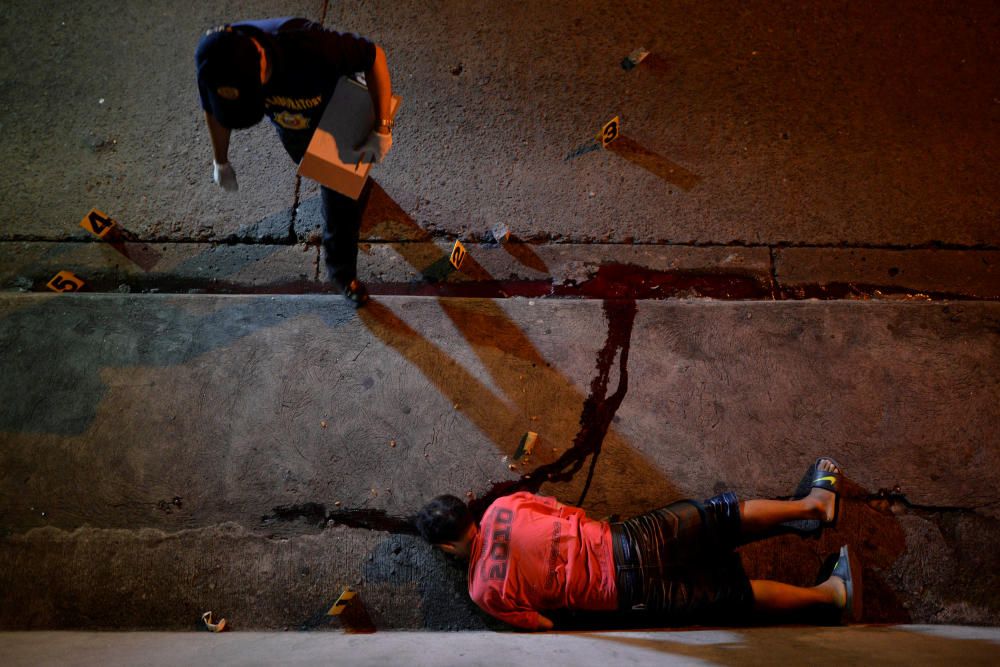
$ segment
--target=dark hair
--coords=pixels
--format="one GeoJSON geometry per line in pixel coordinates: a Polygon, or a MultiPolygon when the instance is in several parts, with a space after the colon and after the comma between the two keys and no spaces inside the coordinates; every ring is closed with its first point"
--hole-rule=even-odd
{"type": "Polygon", "coordinates": [[[232,129],[243,129],[253,126],[263,118],[265,111],[263,87],[261,80],[261,57],[250,34],[245,34],[242,30],[226,26],[207,33],[200,41],[195,56],[199,89],[205,108],[225,127],[232,129]]]}
{"type": "Polygon", "coordinates": [[[421,509],[416,517],[416,525],[423,538],[431,544],[440,544],[459,540],[474,522],[472,515],[465,503],[457,497],[452,495],[442,495],[435,498],[421,509]]]}

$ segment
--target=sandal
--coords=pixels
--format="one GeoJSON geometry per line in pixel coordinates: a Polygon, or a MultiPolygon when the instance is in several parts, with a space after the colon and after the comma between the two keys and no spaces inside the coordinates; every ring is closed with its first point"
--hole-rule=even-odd
{"type": "Polygon", "coordinates": [[[845,583],[846,597],[845,605],[842,609],[840,619],[842,623],[857,622],[861,616],[861,590],[860,567],[851,568],[851,559],[847,544],[840,548],[838,558],[831,573],[832,577],[840,578],[845,583]]]}
{"type": "Polygon", "coordinates": [[[800,533],[813,534],[819,531],[825,525],[834,526],[839,516],[840,498],[840,490],[843,473],[843,468],[832,457],[824,456],[816,459],[803,478],[795,492],[795,498],[799,499],[808,495],[814,487],[834,492],[835,500],[834,516],[828,523],[817,519],[805,519],[783,522],[781,526],[800,533]],[[837,471],[821,471],[817,469],[821,460],[828,460],[836,467],[837,471]]]}

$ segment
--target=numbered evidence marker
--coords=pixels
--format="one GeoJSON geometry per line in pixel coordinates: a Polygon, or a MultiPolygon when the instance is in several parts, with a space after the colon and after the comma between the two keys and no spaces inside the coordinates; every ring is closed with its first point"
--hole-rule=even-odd
{"type": "Polygon", "coordinates": [[[453,267],[457,270],[461,270],[461,266],[467,256],[467,252],[466,250],[459,240],[456,240],[451,253],[449,260],[453,267]]]}
{"type": "Polygon", "coordinates": [[[84,281],[69,271],[60,271],[47,283],[47,287],[51,290],[57,292],[74,292],[79,290],[85,285],[84,281]]]}
{"type": "Polygon", "coordinates": [[[114,220],[94,207],[80,222],[80,226],[102,239],[116,224],[114,220]]]}
{"type": "Polygon", "coordinates": [[[620,120],[618,116],[615,117],[602,126],[601,131],[597,134],[597,138],[601,143],[602,147],[606,147],[610,143],[619,137],[620,125],[620,120]]]}

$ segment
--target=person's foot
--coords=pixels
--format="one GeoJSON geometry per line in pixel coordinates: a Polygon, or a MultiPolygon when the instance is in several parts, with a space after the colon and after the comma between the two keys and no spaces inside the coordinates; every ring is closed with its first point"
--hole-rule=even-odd
{"type": "MultiPolygon", "coordinates": [[[[829,523],[833,521],[836,515],[836,505],[837,495],[835,491],[830,489],[814,486],[806,497],[813,505],[812,510],[816,518],[825,523],[829,523]]],[[[827,479],[833,483],[834,487],[842,472],[831,458],[819,458],[815,465],[815,477],[819,480],[827,479]]]]}
{"type": "Polygon", "coordinates": [[[849,548],[846,544],[840,549],[830,577],[820,587],[827,587],[830,597],[830,602],[839,612],[841,623],[856,622],[861,621],[862,611],[861,568],[857,562],[853,563],[849,548]]]}
{"type": "Polygon", "coordinates": [[[355,278],[350,281],[347,285],[342,287],[342,292],[345,298],[355,306],[355,308],[360,308],[367,304],[370,299],[367,288],[362,282],[355,278]]]}
{"type": "Polygon", "coordinates": [[[819,585],[819,586],[827,591],[831,597],[831,602],[836,609],[842,610],[846,608],[848,600],[847,593],[847,588],[845,580],[839,576],[831,575],[831,576],[819,585]]]}

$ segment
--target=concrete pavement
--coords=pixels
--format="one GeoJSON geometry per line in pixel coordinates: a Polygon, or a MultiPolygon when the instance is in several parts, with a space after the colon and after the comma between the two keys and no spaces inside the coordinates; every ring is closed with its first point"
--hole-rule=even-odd
{"type": "Polygon", "coordinates": [[[994,628],[907,625],[902,626],[835,628],[755,628],[646,632],[549,633],[542,635],[511,633],[379,633],[375,635],[348,635],[337,633],[233,633],[218,635],[183,633],[0,633],[0,658],[10,667],[71,664],[81,667],[112,667],[142,664],[151,666],[184,664],[243,665],[408,665],[433,667],[514,664],[526,667],[641,665],[700,667],[799,664],[836,667],[855,664],[903,665],[993,665],[1000,641],[1000,631],[994,628]]]}
{"type": "Polygon", "coordinates": [[[192,51],[204,29],[225,21],[269,15],[299,15],[374,37],[388,51],[395,89],[404,97],[393,153],[375,172],[387,200],[370,213],[378,222],[392,206],[433,235],[480,242],[495,223],[506,223],[517,237],[534,242],[692,244],[834,247],[901,250],[939,246],[963,250],[998,249],[997,123],[1000,105],[986,82],[997,69],[997,7],[991,2],[932,8],[903,2],[819,7],[788,2],[752,3],[746,7],[625,0],[610,12],[600,3],[556,2],[530,4],[442,2],[429,12],[421,2],[228,1],[182,8],[164,0],[121,3],[114,13],[95,0],[61,0],[42,6],[24,0],[9,3],[0,26],[4,32],[0,147],[8,168],[1,184],[0,239],[39,241],[87,239],[75,223],[94,205],[111,214],[144,242],[269,241],[305,237],[320,224],[315,185],[296,182],[292,165],[266,125],[235,134],[232,158],[243,186],[237,197],[218,192],[211,183],[210,153],[194,83],[192,51]],[[611,116],[621,116],[623,140],[608,150],[575,154],[611,116]],[[640,45],[653,54],[628,73],[619,62],[640,45]]]}
{"type": "MultiPolygon", "coordinates": [[[[243,629],[327,628],[326,610],[345,585],[355,586],[369,620],[379,628],[496,629],[466,598],[462,573],[414,537],[407,517],[435,492],[452,491],[479,503],[513,488],[540,489],[600,516],[638,512],[679,497],[733,488],[745,496],[787,496],[816,453],[834,454],[850,473],[843,517],[817,540],[783,536],[742,549],[751,574],[810,584],[823,556],[847,542],[864,560],[866,621],[1000,625],[997,474],[1000,194],[996,177],[1000,104],[989,84],[1000,60],[996,4],[943,5],[761,2],[735,6],[624,0],[610,14],[602,3],[443,3],[225,0],[206,6],[165,2],[61,0],[45,4],[16,0],[0,12],[0,147],[6,166],[0,183],[0,540],[0,628],[191,629],[209,608],[243,629]],[[267,125],[236,134],[231,154],[242,188],[232,197],[210,184],[210,155],[193,79],[193,48],[204,30],[223,21],[298,14],[384,44],[402,105],[392,155],[380,166],[362,231],[360,271],[379,299],[358,314],[324,290],[316,185],[300,179],[267,125]],[[99,242],[77,225],[92,206],[118,219],[120,236],[99,242]],[[72,270],[87,282],[89,295],[35,295],[58,270],[72,270]],[[617,113],[623,136],[606,150],[593,150],[597,127],[617,113]],[[532,461],[510,459],[527,429],[543,436],[532,461]],[[460,272],[446,262],[455,238],[471,251],[460,272]],[[618,63],[639,45],[652,55],[628,73],[618,63]],[[489,243],[489,229],[501,222],[514,234],[504,246],[489,243]]],[[[716,645],[677,657],[728,664],[737,647],[750,646],[749,657],[783,655],[788,636],[766,630],[716,645]]],[[[878,639],[950,661],[979,654],[980,644],[891,630],[878,639]]],[[[663,641],[640,638],[614,642],[614,652],[660,650],[663,641]]],[[[849,632],[807,631],[833,657],[849,632]]],[[[420,640],[380,633],[376,653],[420,640]]],[[[11,640],[28,648],[58,639],[40,633],[11,640]]],[[[563,647],[523,646],[555,663],[563,647]]],[[[127,654],[130,635],[109,640],[127,654]]],[[[510,634],[479,638],[492,647],[510,634]]]]}
{"type": "Polygon", "coordinates": [[[865,562],[867,621],[1000,623],[997,578],[998,502],[997,451],[1000,303],[767,302],[381,298],[357,313],[336,296],[23,295],[0,296],[2,476],[2,628],[120,627],[185,628],[205,609],[221,610],[242,628],[307,627],[346,585],[357,586],[378,628],[477,628],[488,622],[472,608],[463,590],[463,576],[414,537],[406,519],[433,495],[448,492],[477,499],[519,488],[540,490],[601,516],[637,513],[685,496],[704,497],[730,487],[745,497],[789,495],[816,454],[834,455],[851,478],[839,524],[816,541],[787,536],[743,549],[753,575],[810,584],[824,555],[849,542],[865,562]],[[531,429],[541,438],[532,460],[512,461],[520,436],[531,429]]]}

